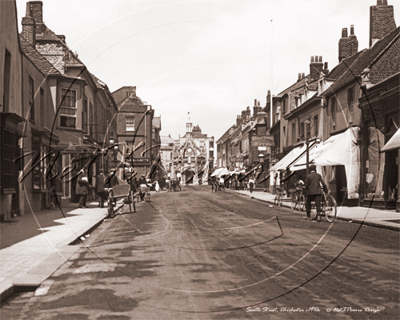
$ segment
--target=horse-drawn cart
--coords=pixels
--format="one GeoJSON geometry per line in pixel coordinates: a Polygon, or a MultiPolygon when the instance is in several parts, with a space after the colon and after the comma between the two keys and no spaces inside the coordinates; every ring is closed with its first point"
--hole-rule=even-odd
{"type": "Polygon", "coordinates": [[[112,188],[108,188],[108,217],[113,218],[116,212],[124,206],[127,202],[129,205],[130,212],[136,212],[135,202],[135,198],[132,190],[130,184],[124,184],[122,185],[116,185],[112,188]]]}

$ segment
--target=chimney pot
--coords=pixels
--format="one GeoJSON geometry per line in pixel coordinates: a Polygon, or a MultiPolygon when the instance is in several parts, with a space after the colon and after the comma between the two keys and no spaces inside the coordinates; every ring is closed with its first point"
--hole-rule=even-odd
{"type": "Polygon", "coordinates": [[[302,73],[302,79],[305,78],[305,73],[302,73]]]}
{"type": "Polygon", "coordinates": [[[328,62],[325,62],[324,65],[324,69],[327,70],[328,70],[328,62]]]}
{"type": "Polygon", "coordinates": [[[348,33],[347,28],[342,28],[342,38],[347,38],[348,37],[348,33]]]}
{"type": "Polygon", "coordinates": [[[382,0],[377,0],[377,5],[382,5],[382,0]]]}
{"type": "Polygon", "coordinates": [[[350,36],[354,36],[354,25],[351,25],[350,28],[350,36]]]}
{"type": "Polygon", "coordinates": [[[314,56],[311,56],[311,63],[314,63],[314,56]]]}

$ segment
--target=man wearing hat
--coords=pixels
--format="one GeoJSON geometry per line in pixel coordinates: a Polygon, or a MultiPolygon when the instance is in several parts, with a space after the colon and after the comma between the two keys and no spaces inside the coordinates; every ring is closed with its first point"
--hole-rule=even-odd
{"type": "Polygon", "coordinates": [[[311,201],[315,201],[317,212],[317,216],[314,220],[320,221],[319,213],[321,212],[321,208],[320,204],[321,198],[321,184],[325,193],[327,193],[328,189],[325,183],[320,174],[316,173],[316,165],[309,165],[310,172],[307,176],[305,182],[305,189],[307,197],[306,204],[306,211],[307,219],[310,219],[311,213],[311,201]]]}

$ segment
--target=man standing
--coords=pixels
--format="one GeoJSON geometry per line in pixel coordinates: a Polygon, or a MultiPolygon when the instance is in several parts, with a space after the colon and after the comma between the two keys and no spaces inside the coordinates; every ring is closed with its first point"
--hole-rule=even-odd
{"type": "Polygon", "coordinates": [[[249,178],[249,185],[250,193],[252,193],[254,189],[254,180],[252,176],[249,178]]]}
{"type": "Polygon", "coordinates": [[[320,219],[319,213],[321,212],[321,208],[320,204],[321,198],[321,184],[325,193],[327,193],[328,189],[325,183],[320,174],[316,173],[316,166],[312,164],[309,168],[311,172],[307,175],[305,182],[305,189],[307,197],[306,204],[306,211],[307,219],[310,219],[311,211],[311,201],[315,201],[317,212],[317,216],[313,220],[319,221],[320,219]]]}
{"type": "Polygon", "coordinates": [[[82,169],[76,184],[76,192],[79,196],[79,208],[87,208],[86,203],[86,199],[88,194],[89,184],[88,177],[85,170],[82,169]]]}
{"type": "Polygon", "coordinates": [[[96,192],[100,199],[99,200],[99,207],[102,208],[104,207],[104,203],[107,199],[107,191],[103,188],[105,188],[105,180],[106,178],[104,174],[102,169],[100,169],[99,173],[96,179],[96,192]]]}

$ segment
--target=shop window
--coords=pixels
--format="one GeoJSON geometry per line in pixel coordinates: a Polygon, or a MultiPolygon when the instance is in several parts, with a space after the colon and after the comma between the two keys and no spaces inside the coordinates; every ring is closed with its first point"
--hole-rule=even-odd
{"type": "Polygon", "coordinates": [[[35,121],[35,112],[34,95],[34,82],[32,78],[30,76],[29,78],[29,90],[28,97],[29,101],[30,119],[31,121],[35,121]]]}
{"type": "Polygon", "coordinates": [[[318,137],[318,125],[319,127],[318,119],[318,115],[315,115],[314,118],[314,136],[317,137],[318,137]]]}
{"type": "Polygon", "coordinates": [[[77,111],[76,104],[76,92],[75,90],[67,89],[62,89],[62,96],[60,114],[60,125],[61,127],[72,128],[76,128],[76,115],[77,111]]]}
{"type": "Polygon", "coordinates": [[[45,110],[44,93],[44,89],[40,88],[40,113],[41,125],[44,126],[46,125],[45,121],[46,117],[45,110]]]}
{"type": "Polygon", "coordinates": [[[134,117],[127,117],[126,120],[126,131],[135,131],[135,128],[134,117]]]}
{"type": "Polygon", "coordinates": [[[306,126],[306,138],[309,139],[311,138],[311,126],[310,121],[307,121],[306,126]]]}
{"type": "Polygon", "coordinates": [[[35,166],[32,173],[32,187],[34,191],[38,191],[47,189],[46,180],[48,172],[45,171],[48,169],[49,158],[48,156],[49,150],[47,146],[38,144],[33,144],[32,149],[39,156],[35,159],[33,159],[35,166]]]}
{"type": "Polygon", "coordinates": [[[305,131],[304,122],[301,122],[300,129],[300,139],[303,140],[304,140],[305,136],[305,131]]]}
{"type": "Polygon", "coordinates": [[[14,133],[4,130],[2,140],[2,157],[1,161],[2,167],[2,176],[0,181],[3,193],[15,193],[16,190],[17,178],[16,174],[17,166],[14,162],[15,157],[16,159],[17,145],[16,136],[14,133]]]}
{"type": "Polygon", "coordinates": [[[86,97],[83,99],[82,114],[82,130],[86,133],[88,133],[88,127],[87,129],[88,120],[87,122],[88,114],[88,101],[86,97]]]}
{"type": "Polygon", "coordinates": [[[334,96],[331,100],[331,110],[332,124],[333,128],[335,128],[336,120],[336,99],[334,96]]]}
{"type": "Polygon", "coordinates": [[[296,142],[296,127],[295,123],[292,123],[292,144],[294,145],[296,142]]]}
{"type": "Polygon", "coordinates": [[[4,73],[3,78],[4,76],[3,89],[3,112],[9,112],[9,99],[11,72],[11,56],[10,52],[6,49],[5,52],[4,69],[4,73]]]}
{"type": "Polygon", "coordinates": [[[348,89],[348,93],[347,102],[349,113],[349,123],[352,123],[353,121],[353,113],[354,95],[354,91],[353,87],[352,87],[348,89]]]}

